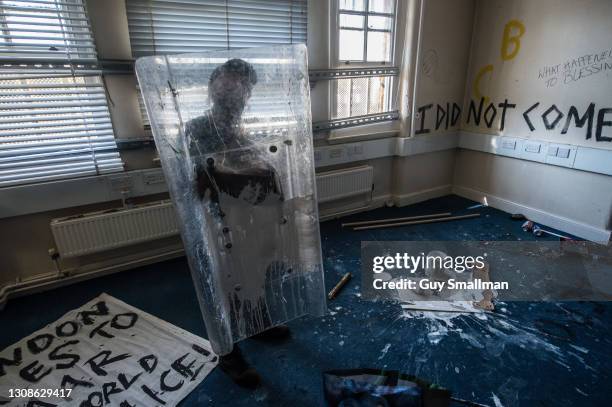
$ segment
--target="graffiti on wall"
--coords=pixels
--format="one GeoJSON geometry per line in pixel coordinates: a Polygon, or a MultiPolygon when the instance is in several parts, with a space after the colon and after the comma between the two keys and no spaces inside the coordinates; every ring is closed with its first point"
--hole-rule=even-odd
{"type": "Polygon", "coordinates": [[[579,81],[582,79],[608,71],[612,71],[612,48],[597,52],[570,58],[562,63],[542,66],[538,71],[538,79],[544,81],[547,88],[551,88],[559,84],[565,85],[579,81]]]}
{"type": "MultiPolygon", "coordinates": [[[[580,109],[573,105],[568,108],[561,108],[554,104],[546,107],[539,102],[535,102],[517,112],[521,114],[526,130],[533,132],[538,130],[557,131],[565,135],[571,127],[584,129],[586,141],[594,137],[596,142],[612,142],[612,128],[605,133],[606,127],[612,127],[612,107],[605,107],[597,108],[596,103],[590,103],[586,109],[580,109]]],[[[517,105],[506,99],[500,103],[487,102],[483,96],[479,100],[471,99],[465,119],[465,124],[479,126],[485,126],[489,129],[504,130],[508,115],[516,111],[517,105]]],[[[437,104],[434,110],[433,104],[421,105],[417,110],[420,119],[415,134],[417,135],[430,133],[432,130],[447,129],[456,125],[463,115],[460,106],[450,102],[443,105],[437,104]],[[434,114],[435,110],[435,127],[431,128],[425,126],[427,114],[434,114]]]]}
{"type": "MultiPolygon", "coordinates": [[[[519,20],[512,19],[505,24],[502,39],[500,50],[500,56],[502,61],[508,61],[514,59],[519,53],[521,46],[521,38],[525,33],[526,30],[524,24],[519,20]]],[[[494,65],[488,64],[479,69],[474,79],[472,86],[473,97],[476,99],[484,98],[486,103],[488,101],[488,97],[482,94],[480,85],[486,75],[489,79],[494,70],[494,65]]]]}
{"type": "MultiPolygon", "coordinates": [[[[464,113],[458,103],[450,102],[439,104],[426,104],[418,107],[415,135],[425,134],[442,129],[445,130],[461,122],[469,126],[483,127],[503,132],[512,115],[519,115],[519,121],[525,128],[515,130],[527,132],[556,132],[564,136],[572,128],[584,130],[584,139],[599,142],[612,142],[612,108],[608,103],[598,107],[595,102],[588,102],[575,105],[570,102],[565,104],[559,103],[540,102],[536,99],[530,103],[523,102],[518,106],[506,97],[502,100],[494,101],[482,91],[484,83],[492,78],[495,68],[495,64],[485,64],[476,71],[472,84],[472,95],[464,113]]],[[[569,58],[561,63],[539,67],[538,79],[544,82],[547,88],[579,81],[584,78],[612,70],[612,48],[569,58]]],[[[507,22],[504,27],[500,47],[500,63],[514,59],[520,54],[522,38],[526,31],[525,25],[519,20],[514,19],[507,22]]]]}

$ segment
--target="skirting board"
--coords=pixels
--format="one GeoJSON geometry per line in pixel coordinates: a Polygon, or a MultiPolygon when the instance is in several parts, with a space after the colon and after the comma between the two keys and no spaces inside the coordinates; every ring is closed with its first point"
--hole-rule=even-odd
{"type": "Polygon", "coordinates": [[[366,206],[355,208],[340,207],[335,210],[324,213],[320,213],[320,221],[325,221],[331,219],[345,216],[378,208],[391,203],[395,206],[399,207],[425,201],[431,199],[441,197],[452,193],[452,185],[448,184],[437,187],[405,194],[394,195],[388,194],[374,197],[366,206]]]}
{"type": "Polygon", "coordinates": [[[535,208],[527,206],[471,188],[462,186],[454,185],[451,191],[455,194],[484,204],[483,197],[485,197],[489,206],[511,213],[521,213],[531,220],[576,236],[598,243],[607,244],[610,239],[611,231],[598,228],[582,223],[535,208]]]}
{"type": "Polygon", "coordinates": [[[451,194],[453,188],[451,184],[445,185],[405,194],[393,195],[392,199],[395,205],[400,207],[416,203],[425,201],[431,199],[440,197],[451,194]]]}

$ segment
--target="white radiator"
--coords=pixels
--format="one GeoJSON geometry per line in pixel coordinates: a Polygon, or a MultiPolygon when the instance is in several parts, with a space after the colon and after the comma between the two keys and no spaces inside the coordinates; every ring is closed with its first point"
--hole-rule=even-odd
{"type": "MultiPolygon", "coordinates": [[[[131,208],[87,214],[52,220],[50,225],[59,254],[65,258],[79,256],[132,245],[175,235],[179,233],[179,228],[173,205],[169,200],[159,203],[131,208]]],[[[361,166],[353,168],[326,172],[317,174],[316,179],[319,204],[335,200],[368,193],[372,190],[373,174],[373,166],[361,166]]]]}
{"type": "Polygon", "coordinates": [[[172,203],[168,200],[159,203],[131,208],[100,212],[52,220],[51,229],[59,252],[62,257],[71,257],[94,253],[158,239],[178,234],[179,228],[172,203]]]}
{"type": "Polygon", "coordinates": [[[373,166],[360,166],[352,168],[330,171],[317,174],[316,178],[318,202],[323,203],[348,197],[355,196],[371,192],[373,183],[373,166]]]}

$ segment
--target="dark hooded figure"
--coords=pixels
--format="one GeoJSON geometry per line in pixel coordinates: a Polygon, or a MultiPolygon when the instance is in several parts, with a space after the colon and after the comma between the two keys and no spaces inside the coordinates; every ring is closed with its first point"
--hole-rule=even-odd
{"type": "MultiPolygon", "coordinates": [[[[213,106],[201,116],[187,122],[185,129],[190,155],[195,165],[195,188],[200,199],[207,205],[212,217],[210,227],[215,228],[213,234],[217,235],[217,229],[224,232],[231,228],[225,212],[232,209],[224,206],[223,195],[238,199],[254,207],[261,204],[266,199],[276,199],[281,202],[283,198],[276,171],[263,160],[253,157],[246,161],[236,152],[253,145],[245,136],[241,123],[243,113],[257,80],[257,75],[252,65],[241,59],[231,59],[216,68],[212,73],[209,80],[209,95],[213,106]]],[[[221,355],[219,365],[237,384],[247,387],[256,387],[260,381],[260,377],[256,371],[246,363],[237,345],[234,344],[232,351],[225,355],[221,355]]],[[[280,325],[256,335],[258,339],[276,339],[289,337],[290,333],[288,327],[280,325]]],[[[228,240],[223,246],[229,248],[233,244],[228,240]]]]}
{"type": "Polygon", "coordinates": [[[191,156],[195,154],[216,152],[243,147],[247,142],[240,132],[240,123],[242,114],[251,95],[253,88],[257,82],[257,75],[251,64],[239,59],[231,59],[214,70],[209,79],[209,96],[213,105],[211,109],[201,116],[190,121],[186,124],[186,133],[189,138],[191,156]]]}
{"type": "MultiPolygon", "coordinates": [[[[213,106],[204,115],[187,122],[185,132],[188,138],[191,157],[196,157],[196,174],[198,194],[202,199],[206,193],[210,193],[210,200],[218,204],[218,192],[224,192],[236,198],[240,196],[252,204],[258,204],[271,192],[280,193],[275,171],[263,161],[252,157],[249,164],[238,171],[232,166],[223,166],[223,163],[216,163],[214,158],[206,155],[211,153],[228,152],[247,147],[252,144],[244,135],[241,123],[242,114],[251,95],[252,89],[257,82],[257,75],[251,64],[239,59],[231,59],[214,70],[209,79],[209,93],[213,106]]],[[[232,161],[230,153],[223,156],[223,162],[232,161]]]]}

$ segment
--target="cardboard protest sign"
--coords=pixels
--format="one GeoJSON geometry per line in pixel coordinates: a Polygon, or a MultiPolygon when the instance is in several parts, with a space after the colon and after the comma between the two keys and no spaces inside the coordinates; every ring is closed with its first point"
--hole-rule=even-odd
{"type": "Polygon", "coordinates": [[[152,405],[175,406],[199,384],[217,364],[217,357],[212,351],[208,341],[120,301],[106,294],[102,294],[78,309],[72,310],[57,321],[34,333],[0,352],[0,406],[104,406],[109,405],[125,407],[132,406],[152,405]]]}

